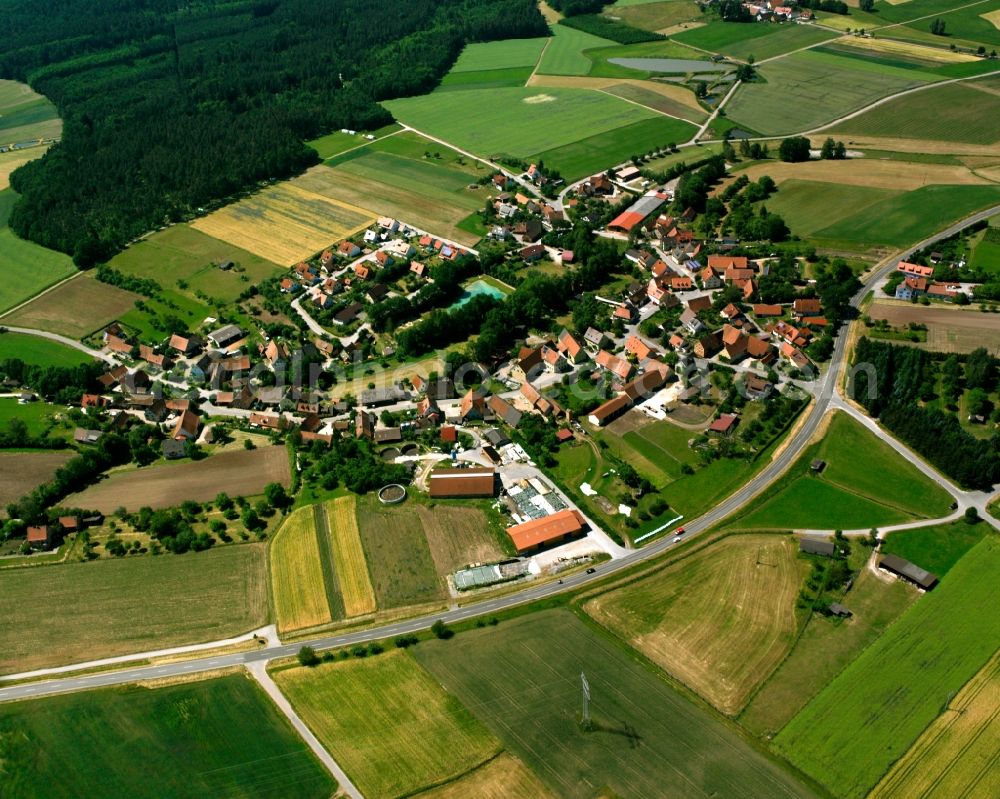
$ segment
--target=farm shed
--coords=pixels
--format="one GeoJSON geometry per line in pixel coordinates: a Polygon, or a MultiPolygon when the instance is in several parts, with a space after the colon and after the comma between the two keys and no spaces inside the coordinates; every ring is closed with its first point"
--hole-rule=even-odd
{"type": "Polygon", "coordinates": [[[494,468],[441,468],[432,472],[429,477],[430,495],[435,498],[462,497],[494,497],[497,491],[497,474],[494,468]]]}
{"type": "Polygon", "coordinates": [[[932,573],[898,556],[891,554],[884,555],[879,564],[880,568],[884,569],[897,576],[908,581],[925,590],[929,590],[936,586],[939,581],[938,577],[932,573]]]}
{"type": "Polygon", "coordinates": [[[565,509],[553,514],[508,528],[507,532],[519,554],[537,549],[545,545],[559,543],[572,536],[580,534],[584,529],[586,523],[577,510],[565,509]]]}
{"type": "Polygon", "coordinates": [[[830,541],[826,541],[809,538],[802,538],[799,543],[799,548],[801,553],[824,556],[827,557],[833,557],[836,553],[836,547],[834,543],[830,541]]]}

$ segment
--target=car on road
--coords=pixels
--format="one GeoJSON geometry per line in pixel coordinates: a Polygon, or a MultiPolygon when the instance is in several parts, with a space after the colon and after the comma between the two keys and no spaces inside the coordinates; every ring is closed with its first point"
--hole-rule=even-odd
{"type": "Polygon", "coordinates": [[[681,527],[676,530],[675,535],[679,537],[679,536],[683,536],[686,532],[684,527],[681,527]]]}
{"type": "Polygon", "coordinates": [[[587,574],[592,574],[596,572],[596,569],[592,567],[590,569],[589,567],[586,571],[587,574]]]}

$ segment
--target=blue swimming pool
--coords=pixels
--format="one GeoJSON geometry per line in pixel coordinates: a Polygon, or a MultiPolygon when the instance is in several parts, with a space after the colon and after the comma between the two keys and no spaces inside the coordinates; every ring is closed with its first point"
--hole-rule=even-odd
{"type": "Polygon", "coordinates": [[[466,285],[461,298],[450,306],[449,309],[454,309],[462,306],[471,300],[475,296],[485,295],[498,299],[502,299],[507,295],[504,291],[484,280],[478,279],[466,285]]]}

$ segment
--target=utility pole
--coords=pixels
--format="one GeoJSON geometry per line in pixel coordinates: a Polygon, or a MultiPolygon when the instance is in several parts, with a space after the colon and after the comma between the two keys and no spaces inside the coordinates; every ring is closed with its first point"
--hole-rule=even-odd
{"type": "Polygon", "coordinates": [[[581,726],[586,731],[591,730],[591,722],[589,706],[591,697],[589,684],[587,679],[585,673],[581,672],[582,704],[582,713],[581,726]]]}

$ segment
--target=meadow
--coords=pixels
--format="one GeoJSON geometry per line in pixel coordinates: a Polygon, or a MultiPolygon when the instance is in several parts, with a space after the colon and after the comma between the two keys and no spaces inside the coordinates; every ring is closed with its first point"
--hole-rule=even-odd
{"type": "Polygon", "coordinates": [[[781,59],[760,66],[759,71],[765,82],[744,84],[726,107],[727,117],[735,122],[767,135],[790,134],[817,127],[893,93],[939,79],[937,75],[924,71],[886,66],[826,53],[807,51],[791,54],[781,59]]]}
{"type": "Polygon", "coordinates": [[[141,299],[138,295],[98,281],[91,274],[82,274],[62,284],[14,311],[2,317],[2,324],[44,330],[80,339],[95,332],[123,316],[134,307],[135,301],[141,299]]]}
{"type": "Polygon", "coordinates": [[[405,506],[384,506],[371,494],[358,499],[357,519],[362,543],[367,560],[371,582],[380,610],[436,601],[444,598],[444,582],[437,574],[420,518],[405,506]]]}
{"type": "Polygon", "coordinates": [[[957,84],[948,84],[894,99],[867,112],[837,125],[833,130],[834,135],[847,137],[856,135],[975,144],[992,144],[1000,140],[995,120],[1000,112],[1000,95],[977,88],[978,84],[971,81],[957,84]],[[948,109],[948,114],[927,114],[928,106],[948,109]]]}
{"type": "Polygon", "coordinates": [[[19,238],[7,227],[6,220],[17,196],[9,189],[4,189],[0,194],[0,271],[5,277],[0,292],[0,313],[26,301],[48,287],[73,274],[76,270],[69,256],[19,238]]]}
{"type": "Polygon", "coordinates": [[[293,181],[276,184],[192,222],[191,227],[208,235],[279,265],[288,266],[311,256],[332,244],[365,228],[374,221],[374,215],[364,209],[308,191],[293,181]]]}
{"type": "Polygon", "coordinates": [[[121,506],[133,512],[140,507],[164,508],[176,506],[188,499],[200,502],[211,501],[222,491],[234,496],[255,496],[261,494],[268,483],[278,482],[286,486],[291,482],[287,450],[282,446],[270,446],[257,449],[226,451],[201,460],[161,464],[143,468],[130,468],[118,471],[67,499],[67,505],[97,510],[109,515],[121,506]]]}
{"type": "Polygon", "coordinates": [[[933,592],[928,594],[842,672],[775,737],[775,747],[793,763],[837,795],[850,799],[865,796],[952,700],[955,694],[981,669],[1000,644],[1000,617],[995,612],[995,576],[1000,566],[1000,540],[992,536],[983,540],[964,557],[933,592]]]}
{"type": "MultiPolygon", "coordinates": [[[[918,594],[914,588],[900,581],[884,582],[869,571],[861,568],[851,589],[840,601],[852,611],[853,616],[847,621],[812,613],[787,657],[753,696],[739,718],[740,724],[758,736],[774,737],[817,693],[869,646],[917,600],[918,594]]],[[[859,557],[868,553],[855,545],[859,557]]]]}
{"type": "Polygon", "coordinates": [[[565,75],[588,75],[593,62],[584,54],[584,50],[612,46],[617,43],[573,28],[557,24],[552,26],[553,36],[541,57],[537,70],[540,74],[565,75]]]}
{"type": "Polygon", "coordinates": [[[736,732],[663,681],[649,665],[590,628],[568,610],[549,610],[502,622],[499,627],[464,632],[452,640],[421,642],[412,655],[477,717],[557,795],[569,799],[591,799],[596,795],[610,796],[767,797],[803,797],[815,795],[780,766],[745,742],[736,732]],[[592,730],[584,731],[580,725],[581,671],[590,683],[592,730]]]}
{"type": "Polygon", "coordinates": [[[1000,784],[1000,761],[997,757],[996,743],[1000,738],[1000,652],[998,652],[980,672],[949,702],[948,707],[927,729],[869,795],[869,799],[905,799],[918,796],[927,799],[944,799],[948,797],[986,795],[1000,784]]]}
{"type": "Polygon", "coordinates": [[[701,49],[719,53],[741,60],[747,60],[751,55],[758,62],[833,38],[838,34],[813,26],[789,25],[751,25],[735,24],[718,21],[705,26],[678,33],[673,36],[675,40],[701,49]]]}
{"type": "Polygon", "coordinates": [[[799,625],[794,602],[808,570],[808,562],[797,557],[796,542],[789,536],[738,535],[724,538],[671,566],[587,602],[583,610],[726,715],[735,715],[744,707],[754,689],[770,675],[792,647],[799,625]]]}
{"type": "MultiPolygon", "coordinates": [[[[324,160],[338,154],[360,146],[368,146],[372,141],[364,137],[359,132],[352,134],[338,130],[316,139],[305,142],[317,151],[318,155],[324,160]]],[[[374,136],[378,139],[392,135],[400,131],[401,127],[397,123],[392,123],[367,134],[374,136]]]]}
{"type": "Polygon", "coordinates": [[[446,692],[405,651],[395,650],[377,656],[308,668],[300,667],[274,671],[273,678],[311,729],[366,797],[373,799],[394,799],[457,778],[499,753],[501,745],[453,696],[446,692]]]}
{"type": "Polygon", "coordinates": [[[984,537],[991,534],[993,529],[983,520],[971,526],[964,521],[942,524],[888,533],[880,550],[884,554],[894,554],[915,563],[941,577],[948,573],[961,559],[970,550],[984,537]]]}
{"type": "Polygon", "coordinates": [[[278,274],[283,268],[265,259],[208,235],[186,224],[178,224],[153,234],[120,253],[110,261],[110,266],[126,274],[156,280],[164,289],[192,295],[200,291],[208,296],[232,303],[249,285],[259,283],[278,274]],[[221,271],[216,265],[229,260],[234,264],[233,270],[221,271]]]}
{"type": "Polygon", "coordinates": [[[355,496],[348,496],[335,499],[325,504],[320,510],[330,545],[333,572],[339,590],[345,616],[352,617],[373,613],[376,608],[376,599],[369,575],[368,568],[357,522],[355,496]]]}
{"type": "Polygon", "coordinates": [[[17,358],[28,364],[40,366],[71,367],[90,362],[92,358],[83,352],[55,341],[31,335],[7,332],[0,334],[0,359],[17,358]]]}
{"type": "Polygon", "coordinates": [[[900,192],[890,189],[796,179],[789,179],[781,183],[778,192],[767,200],[768,209],[782,216],[793,233],[803,238],[811,237],[816,231],[829,226],[836,221],[859,213],[864,209],[881,201],[899,196],[900,192]]]}
{"type": "Polygon", "coordinates": [[[232,545],[186,555],[134,556],[123,559],[101,559],[93,562],[0,570],[0,610],[6,623],[0,629],[0,673],[11,673],[216,639],[247,632],[266,623],[268,611],[265,553],[263,544],[232,545]],[[24,597],[44,597],[51,610],[40,614],[35,602],[26,602],[24,597]]]}
{"type": "Polygon", "coordinates": [[[320,554],[313,506],[296,510],[287,517],[273,540],[269,550],[270,573],[276,618],[279,631],[284,632],[321,625],[333,621],[326,593],[326,575],[320,554]]]}
{"type": "Polygon", "coordinates": [[[834,413],[821,443],[809,447],[784,476],[736,522],[743,529],[781,528],[790,529],[856,529],[889,524],[920,518],[933,518],[947,514],[951,498],[945,491],[926,477],[888,445],[846,414],[834,413]],[[814,459],[825,460],[826,466],[821,474],[812,473],[810,466],[814,459]]]}
{"type": "Polygon", "coordinates": [[[285,718],[254,683],[243,675],[231,675],[209,680],[155,688],[133,687],[101,689],[0,705],[0,737],[4,742],[4,795],[29,799],[59,799],[83,796],[170,799],[194,796],[236,797],[255,799],[287,797],[290,792],[303,799],[326,799],[337,789],[328,772],[312,755],[285,718]]]}
{"type": "Polygon", "coordinates": [[[535,38],[531,39],[510,39],[491,42],[470,44],[465,47],[451,70],[451,73],[466,73],[522,67],[534,67],[549,40],[545,38],[535,38]]]}

